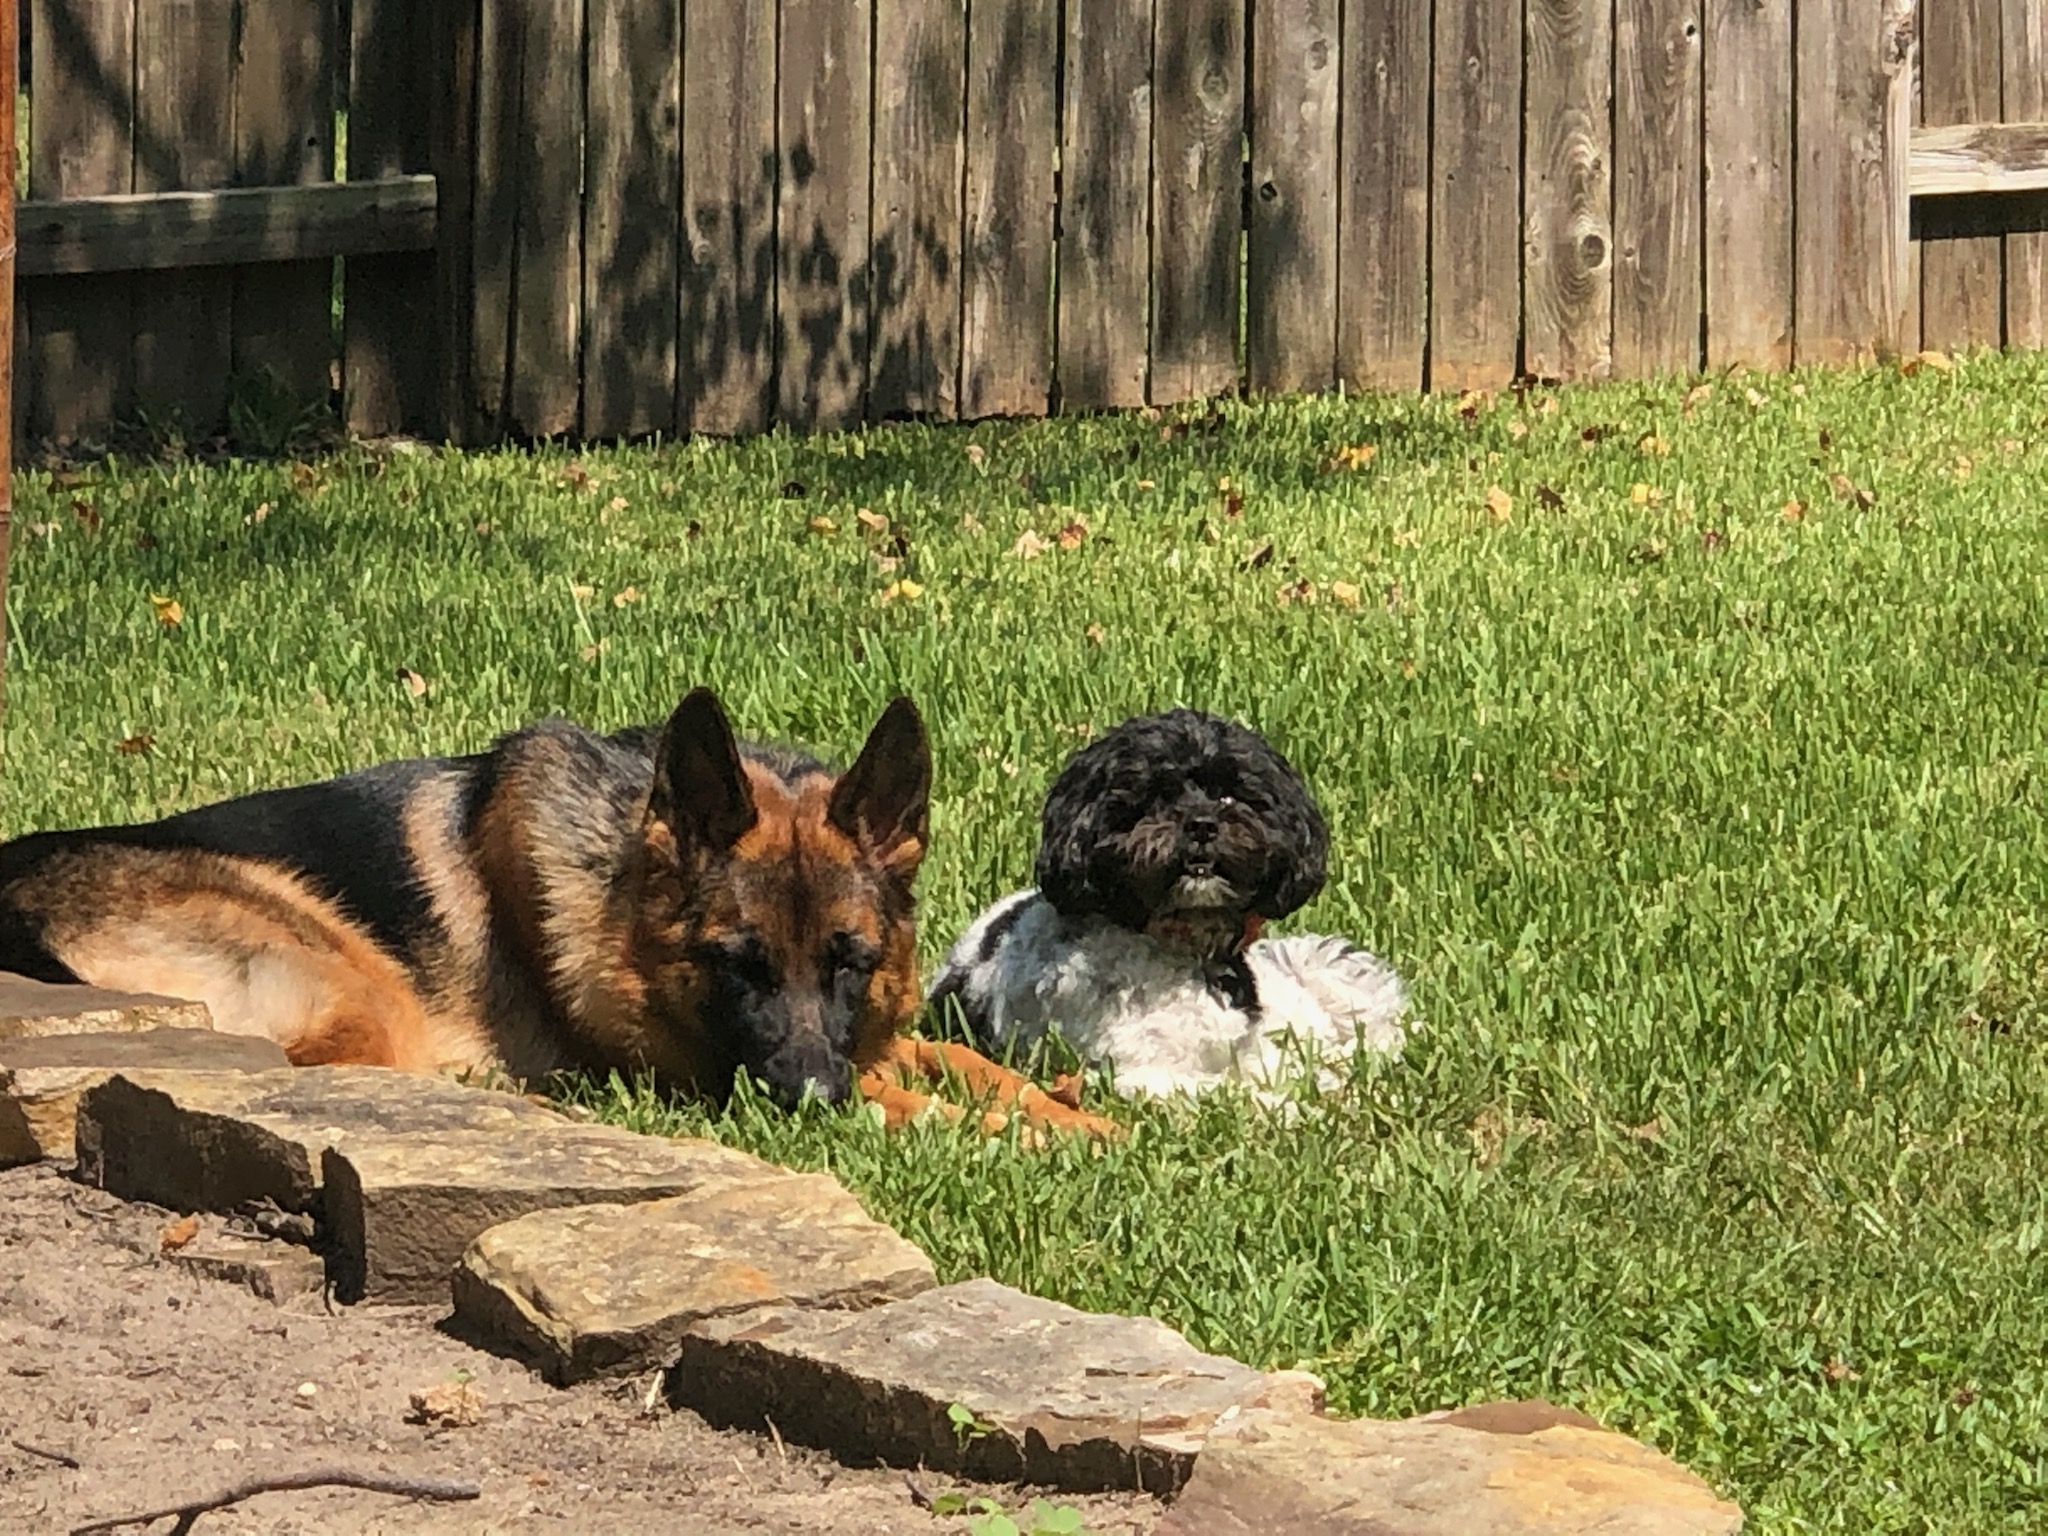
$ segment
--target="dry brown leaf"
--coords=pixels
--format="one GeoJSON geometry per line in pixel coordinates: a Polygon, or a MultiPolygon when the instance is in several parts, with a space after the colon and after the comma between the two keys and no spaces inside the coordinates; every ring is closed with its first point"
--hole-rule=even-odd
{"type": "Polygon", "coordinates": [[[1555,488],[1546,483],[1538,485],[1535,494],[1538,503],[1548,509],[1555,511],[1564,510],[1566,505],[1564,498],[1555,488]]]}
{"type": "Polygon", "coordinates": [[[1700,383],[1691,388],[1684,397],[1681,406],[1682,414],[1690,416],[1700,404],[1712,397],[1713,385],[1709,383],[1700,383]]]}
{"type": "Polygon", "coordinates": [[[637,587],[630,585],[621,589],[613,595],[612,602],[615,608],[622,608],[642,600],[643,595],[637,587]]]}
{"type": "Polygon", "coordinates": [[[77,523],[88,534],[97,533],[101,526],[101,515],[91,502],[81,497],[72,499],[72,509],[77,523]]]}
{"type": "Polygon", "coordinates": [[[1669,443],[1659,435],[1653,432],[1644,435],[1638,440],[1637,449],[1646,455],[1661,457],[1668,456],[1671,450],[1669,443]]]}
{"type": "Polygon", "coordinates": [[[150,594],[150,600],[156,618],[160,624],[166,627],[175,627],[181,624],[184,616],[184,611],[180,602],[166,595],[150,594]]]}
{"type": "Polygon", "coordinates": [[[1788,522],[1799,522],[1804,520],[1807,510],[1806,503],[1797,499],[1788,499],[1781,508],[1781,517],[1788,522]]]}
{"type": "Polygon", "coordinates": [[[1636,1126],[1628,1128],[1627,1134],[1637,1140],[1653,1143],[1660,1143],[1667,1132],[1660,1117],[1653,1116],[1650,1120],[1636,1126]]]}
{"type": "Polygon", "coordinates": [[[855,514],[856,521],[863,527],[872,533],[881,534],[889,529],[889,521],[885,516],[878,514],[866,507],[860,507],[855,514]]]}
{"type": "Polygon", "coordinates": [[[1485,505],[1495,523],[1505,523],[1511,518],[1513,507],[1513,499],[1502,486],[1494,485],[1486,492],[1485,505]]]}
{"type": "Polygon", "coordinates": [[[1827,1381],[1838,1384],[1845,1381],[1859,1380],[1859,1373],[1852,1369],[1838,1358],[1831,1358],[1823,1368],[1822,1373],[1827,1381]]]}
{"type": "Polygon", "coordinates": [[[149,754],[153,749],[155,742],[154,733],[147,731],[142,731],[122,739],[115,744],[115,750],[121,756],[143,756],[149,754]]]}
{"type": "Polygon", "coordinates": [[[610,645],[609,637],[598,640],[595,644],[586,645],[579,649],[579,658],[586,663],[593,663],[600,657],[608,652],[610,645]]]}
{"type": "Polygon", "coordinates": [[[1262,542],[1240,561],[1240,569],[1246,571],[1258,569],[1270,563],[1274,556],[1274,544],[1269,538],[1262,542]]]}
{"type": "Polygon", "coordinates": [[[1851,502],[1860,508],[1867,509],[1875,505],[1878,499],[1874,493],[1858,486],[1845,475],[1836,473],[1830,475],[1829,482],[1836,495],[1846,501],[1851,502]]]}
{"type": "Polygon", "coordinates": [[[811,533],[821,536],[831,536],[838,531],[837,525],[832,518],[821,515],[808,518],[807,527],[811,533]]]}
{"type": "Polygon", "coordinates": [[[1090,623],[1084,632],[1085,638],[1092,644],[1100,646],[1106,642],[1106,630],[1100,623],[1090,623]]]}
{"type": "Polygon", "coordinates": [[[580,602],[587,601],[595,596],[596,589],[593,585],[572,581],[570,589],[574,598],[580,602]]]}
{"type": "Polygon", "coordinates": [[[1277,592],[1277,603],[1283,607],[1296,603],[1311,605],[1317,600],[1317,591],[1315,585],[1310,581],[1303,579],[1284,585],[1277,592]]]}
{"type": "Polygon", "coordinates": [[[1529,425],[1518,417],[1508,424],[1507,430],[1512,439],[1520,440],[1529,433],[1529,425]]]}
{"type": "Polygon", "coordinates": [[[1053,546],[1033,529],[1026,528],[1019,536],[1013,545],[1010,552],[1015,557],[1026,560],[1037,558],[1053,546]]]}
{"type": "Polygon", "coordinates": [[[913,602],[922,596],[925,590],[922,584],[910,579],[906,578],[892,583],[877,595],[878,604],[886,605],[899,599],[907,602],[913,602]]]}
{"type": "Polygon", "coordinates": [[[1058,547],[1064,551],[1070,551],[1079,547],[1087,539],[1088,530],[1080,520],[1076,519],[1060,529],[1056,537],[1058,547]]]}
{"type": "Polygon", "coordinates": [[[1245,498],[1240,492],[1228,491],[1223,496],[1223,508],[1226,519],[1235,521],[1242,517],[1245,506],[1245,498]]]}
{"type": "Polygon", "coordinates": [[[986,457],[986,451],[977,443],[969,443],[964,450],[965,456],[972,465],[979,467],[984,464],[986,457]]]}
{"type": "Polygon", "coordinates": [[[404,685],[412,697],[417,698],[423,697],[429,690],[430,685],[426,679],[416,671],[408,667],[401,666],[396,669],[396,676],[404,685]]]}
{"type": "Polygon", "coordinates": [[[1332,599],[1346,607],[1355,609],[1360,606],[1361,596],[1360,588],[1353,583],[1342,581],[1332,581],[1329,588],[1332,599]]]}
{"type": "Polygon", "coordinates": [[[615,495],[607,504],[606,511],[614,513],[626,510],[629,505],[627,498],[615,495]]]}
{"type": "Polygon", "coordinates": [[[1640,481],[1631,485],[1630,496],[1631,503],[1638,506],[1654,505],[1662,502],[1663,492],[1659,488],[1640,481]]]}
{"type": "Polygon", "coordinates": [[[189,1214],[166,1225],[160,1233],[159,1246],[162,1253],[170,1253],[182,1249],[195,1239],[199,1230],[199,1220],[196,1214],[189,1214]]]}
{"type": "Polygon", "coordinates": [[[1904,360],[1901,365],[1901,371],[1909,376],[1926,368],[1944,374],[1953,372],[1954,362],[1950,355],[1934,350],[1924,350],[1904,360]]]}
{"type": "Polygon", "coordinates": [[[1331,462],[1330,468],[1354,471],[1373,463],[1378,451],[1377,444],[1365,443],[1339,447],[1331,462]]]}
{"type": "Polygon", "coordinates": [[[1744,393],[1746,402],[1753,410],[1760,409],[1768,403],[1768,397],[1753,387],[1745,387],[1744,393]]]}

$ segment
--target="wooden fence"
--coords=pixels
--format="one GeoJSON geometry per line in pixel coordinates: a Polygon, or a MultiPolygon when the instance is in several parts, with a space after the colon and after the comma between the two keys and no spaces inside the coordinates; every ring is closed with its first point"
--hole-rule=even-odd
{"type": "Polygon", "coordinates": [[[1893,0],[31,0],[31,202],[23,206],[22,426],[36,436],[93,433],[115,416],[176,411],[196,429],[220,424],[240,380],[261,372],[309,399],[335,388],[356,430],[599,437],[1170,403],[1240,389],[1441,388],[1858,358],[1921,346],[2048,342],[2048,0],[1923,0],[1893,0]],[[346,183],[336,185],[336,109],[346,109],[346,183]]]}

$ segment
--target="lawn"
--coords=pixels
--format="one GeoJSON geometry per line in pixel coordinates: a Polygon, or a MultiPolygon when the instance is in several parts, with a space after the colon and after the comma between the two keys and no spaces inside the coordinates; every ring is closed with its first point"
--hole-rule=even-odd
{"type": "Polygon", "coordinates": [[[982,903],[1028,876],[1038,795],[1086,731],[1173,702],[1232,712],[1266,729],[1315,784],[1335,829],[1331,883],[1291,926],[1349,933],[1405,972],[1427,1031],[1405,1059],[1281,1125],[1234,1100],[1134,1109],[1127,1145],[1035,1154],[938,1128],[885,1138],[861,1113],[672,1110],[600,1093],[613,1116],[703,1132],[841,1175],[957,1277],[980,1272],[1086,1306],[1155,1313],[1210,1348],[1323,1373],[1342,1412],[1395,1415],[1500,1395],[1546,1394],[1657,1442],[1744,1503],[1758,1532],[2028,1530],[2048,1522],[2048,926],[2042,677],[2048,662],[2048,356],[1933,367],[1450,399],[1325,399],[1126,418],[567,453],[348,452],[307,465],[135,465],[21,482],[0,822],[8,830],[148,814],[409,753],[468,749],[551,709],[606,726],[662,714],[691,683],[716,684],[743,730],[851,753],[891,693],[914,694],[932,725],[938,768],[934,847],[921,884],[928,961],[982,903]]]}

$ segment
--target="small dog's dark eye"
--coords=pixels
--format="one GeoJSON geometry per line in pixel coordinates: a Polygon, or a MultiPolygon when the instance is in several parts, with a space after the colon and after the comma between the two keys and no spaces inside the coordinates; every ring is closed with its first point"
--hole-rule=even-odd
{"type": "Polygon", "coordinates": [[[835,972],[848,972],[863,975],[873,972],[879,965],[881,957],[877,946],[853,934],[840,934],[827,949],[828,963],[835,972]]]}

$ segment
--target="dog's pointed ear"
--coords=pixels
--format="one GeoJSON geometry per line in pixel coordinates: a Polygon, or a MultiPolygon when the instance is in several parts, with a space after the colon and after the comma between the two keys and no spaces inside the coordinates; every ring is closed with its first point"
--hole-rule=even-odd
{"type": "Polygon", "coordinates": [[[870,734],[858,758],[835,785],[826,814],[831,825],[874,854],[885,866],[906,879],[915,873],[928,841],[932,762],[925,727],[915,706],[907,696],[892,699],[870,734]]]}
{"type": "Polygon", "coordinates": [[[655,754],[655,769],[648,810],[649,819],[670,829],[679,852],[714,853],[728,851],[756,822],[758,813],[727,717],[712,690],[699,686],[683,698],[665,726],[655,754]]]}

